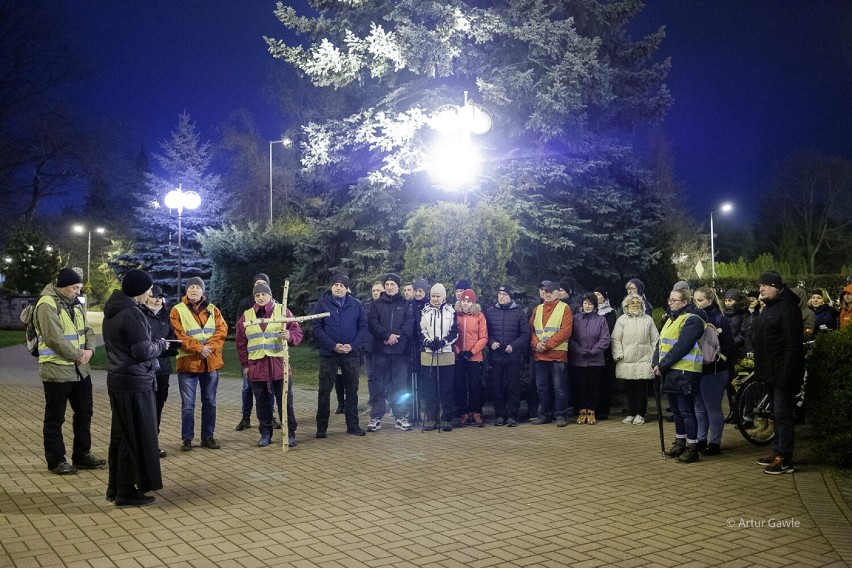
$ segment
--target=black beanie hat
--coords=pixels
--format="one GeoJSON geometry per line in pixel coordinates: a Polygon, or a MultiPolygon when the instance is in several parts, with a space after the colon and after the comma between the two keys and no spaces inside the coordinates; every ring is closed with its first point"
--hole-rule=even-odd
{"type": "Polygon", "coordinates": [[[254,276],[253,283],[258,282],[256,281],[261,280],[266,281],[267,285],[271,285],[269,277],[264,273],[259,273],[254,276]]]}
{"type": "Polygon", "coordinates": [[[58,274],[56,286],[59,288],[82,283],[82,278],[74,269],[66,267],[60,270],[58,274]]]}
{"type": "Polygon", "coordinates": [[[760,275],[758,283],[764,285],[770,285],[776,288],[780,289],[784,287],[783,279],[779,272],[775,271],[766,271],[760,275]]]}
{"type": "Polygon", "coordinates": [[[398,286],[401,284],[401,280],[400,276],[394,273],[388,273],[385,277],[383,281],[384,282],[390,281],[394,281],[398,286]]]}
{"type": "Polygon", "coordinates": [[[122,292],[128,296],[133,297],[141,295],[153,286],[153,281],[151,276],[145,271],[136,269],[132,269],[125,274],[121,286],[122,292]]]}
{"type": "Polygon", "coordinates": [[[507,294],[511,300],[514,300],[514,295],[513,291],[510,286],[506,285],[501,285],[498,289],[498,293],[503,292],[507,294]]]}
{"type": "Polygon", "coordinates": [[[348,289],[350,285],[350,281],[348,275],[342,272],[338,272],[333,275],[332,280],[332,285],[339,283],[348,289]]]}
{"type": "Polygon", "coordinates": [[[470,280],[465,279],[461,279],[461,280],[457,282],[455,286],[455,290],[459,290],[460,289],[462,290],[471,289],[472,286],[470,280]]]}

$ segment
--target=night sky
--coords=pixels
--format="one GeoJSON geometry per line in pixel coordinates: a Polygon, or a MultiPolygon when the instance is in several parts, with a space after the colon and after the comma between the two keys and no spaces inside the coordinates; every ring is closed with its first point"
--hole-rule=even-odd
{"type": "MultiPolygon", "coordinates": [[[[664,124],[675,154],[675,172],[686,191],[686,205],[699,219],[727,198],[735,202],[743,221],[750,221],[779,161],[796,149],[813,148],[852,159],[852,11],[844,1],[826,2],[745,0],[709,2],[671,0],[650,3],[630,29],[644,34],[665,23],[667,35],[659,55],[673,58],[668,84],[676,101],[664,124]]],[[[215,138],[214,128],[238,107],[247,107],[256,117],[261,131],[271,140],[281,135],[271,100],[262,93],[270,71],[282,64],[269,56],[261,36],[283,37],[284,29],[273,15],[274,1],[199,0],[124,2],[109,0],[65,1],[63,7],[82,53],[96,68],[96,76],[79,87],[78,97],[88,113],[118,117],[134,126],[148,149],[159,152],[159,143],[170,135],[181,112],[188,111],[205,140],[215,138]]]]}

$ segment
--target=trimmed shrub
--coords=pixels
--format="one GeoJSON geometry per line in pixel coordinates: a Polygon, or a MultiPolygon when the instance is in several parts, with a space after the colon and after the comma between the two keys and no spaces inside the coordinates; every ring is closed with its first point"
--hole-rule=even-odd
{"type": "Polygon", "coordinates": [[[817,336],[816,342],[807,362],[808,374],[805,396],[808,420],[812,427],[818,452],[826,463],[837,467],[852,468],[852,430],[849,426],[852,422],[852,326],[847,326],[843,331],[823,333],[817,336]]]}

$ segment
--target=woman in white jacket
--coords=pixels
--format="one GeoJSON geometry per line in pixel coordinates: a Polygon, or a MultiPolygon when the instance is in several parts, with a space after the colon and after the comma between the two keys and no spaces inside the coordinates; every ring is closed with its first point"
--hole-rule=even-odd
{"type": "Polygon", "coordinates": [[[440,282],[432,287],[430,293],[430,302],[421,310],[420,327],[423,339],[418,383],[422,389],[426,416],[423,431],[432,431],[437,428],[440,408],[441,430],[452,431],[451,421],[453,417],[453,388],[455,357],[453,346],[458,337],[458,328],[453,307],[446,303],[446,289],[440,282]]]}
{"type": "Polygon", "coordinates": [[[642,425],[647,411],[647,396],[648,382],[654,378],[652,361],[656,346],[659,340],[659,334],[652,318],[645,313],[645,304],[641,296],[632,292],[626,296],[622,303],[623,315],[619,317],[612,332],[611,343],[613,357],[616,362],[616,378],[625,380],[628,402],[628,416],[622,421],[626,424],[642,425]]]}

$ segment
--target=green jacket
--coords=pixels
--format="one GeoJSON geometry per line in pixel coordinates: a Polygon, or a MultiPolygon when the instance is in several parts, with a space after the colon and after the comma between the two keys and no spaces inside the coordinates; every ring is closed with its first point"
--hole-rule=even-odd
{"type": "MultiPolygon", "coordinates": [[[[79,358],[83,353],[83,349],[78,349],[65,339],[61,322],[57,311],[50,305],[42,304],[35,309],[35,325],[45,344],[56,354],[69,361],[73,361],[79,358]]],[[[48,362],[39,364],[39,374],[42,381],[47,382],[68,382],[81,380],[90,374],[90,368],[88,364],[81,366],[60,365],[48,362]]],[[[43,289],[42,294],[53,298],[57,306],[67,310],[80,310],[82,314],[86,332],[86,348],[94,351],[96,344],[94,332],[88,324],[84,307],[79,302],[76,298],[69,298],[60,294],[54,284],[49,284],[43,289]]]]}

